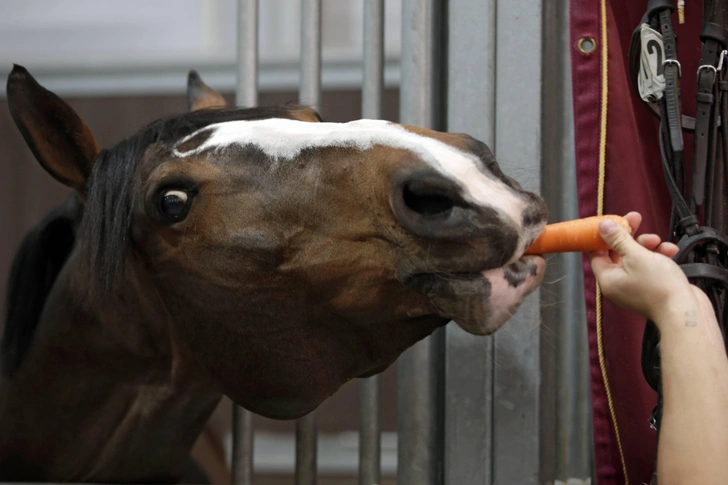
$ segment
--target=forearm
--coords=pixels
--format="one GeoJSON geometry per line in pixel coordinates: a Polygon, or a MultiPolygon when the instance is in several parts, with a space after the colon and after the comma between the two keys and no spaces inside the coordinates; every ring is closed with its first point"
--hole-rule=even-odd
{"type": "Polygon", "coordinates": [[[699,483],[703,485],[728,483],[728,363],[722,338],[712,312],[688,310],[672,314],[667,321],[660,322],[661,332],[662,379],[663,385],[664,407],[658,454],[658,480],[661,485],[670,485],[699,483]]]}

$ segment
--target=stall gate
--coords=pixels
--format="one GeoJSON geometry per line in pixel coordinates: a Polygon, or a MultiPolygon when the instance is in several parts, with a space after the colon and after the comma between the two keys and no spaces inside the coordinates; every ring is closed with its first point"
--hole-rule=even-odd
{"type": "MultiPolygon", "coordinates": [[[[577,256],[561,256],[551,260],[543,288],[531,296],[505,328],[488,338],[470,336],[452,324],[402,354],[398,363],[398,485],[522,485],[552,483],[588,483],[593,475],[588,370],[580,263],[577,256]]],[[[569,59],[568,1],[564,0],[403,0],[400,94],[400,122],[473,135],[489,144],[505,171],[527,188],[542,193],[551,208],[551,221],[577,217],[569,59]]],[[[384,69],[384,0],[363,0],[364,16],[363,94],[362,107],[364,118],[381,118],[384,69]]],[[[321,95],[321,0],[302,0],[299,102],[318,107],[321,95]]],[[[257,100],[258,0],[238,0],[238,63],[237,104],[253,107],[257,100]]],[[[380,482],[379,378],[361,380],[359,485],[372,485],[380,482]]],[[[253,432],[250,413],[240,408],[234,410],[233,485],[253,484],[253,432]]],[[[296,422],[296,485],[316,484],[317,437],[315,412],[296,422]]]]}

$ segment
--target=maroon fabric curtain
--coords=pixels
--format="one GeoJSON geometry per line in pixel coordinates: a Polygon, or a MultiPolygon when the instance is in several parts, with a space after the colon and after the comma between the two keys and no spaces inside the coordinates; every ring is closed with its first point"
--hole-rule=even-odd
{"type": "MultiPolygon", "coordinates": [[[[647,8],[647,0],[570,0],[571,49],[579,212],[581,217],[603,214],[624,214],[632,210],[640,211],[644,217],[640,232],[655,232],[666,238],[669,229],[671,202],[663,176],[658,141],[658,122],[633,92],[629,78],[627,61],[631,35],[647,8]],[[590,52],[583,40],[593,40],[595,48],[590,52]]],[[[641,484],[650,482],[656,451],[656,437],[648,422],[657,397],[643,379],[640,364],[641,345],[645,322],[643,318],[620,309],[599,295],[586,257],[583,262],[589,336],[596,474],[598,485],[641,484]]],[[[683,70],[682,85],[684,113],[693,117],[695,106],[695,78],[700,56],[699,32],[702,25],[702,2],[687,2],[686,23],[679,25],[675,14],[673,20],[678,38],[678,55],[683,70]]],[[[686,154],[691,153],[692,137],[685,135],[686,154]]]]}

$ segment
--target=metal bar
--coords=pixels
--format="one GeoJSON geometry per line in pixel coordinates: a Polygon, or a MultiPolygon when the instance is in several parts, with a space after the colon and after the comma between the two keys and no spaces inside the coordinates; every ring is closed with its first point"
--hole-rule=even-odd
{"type": "Polygon", "coordinates": [[[301,73],[299,93],[299,103],[307,105],[320,110],[321,94],[321,0],[302,0],[301,7],[301,73]]]}
{"type": "Polygon", "coordinates": [[[360,383],[360,405],[359,414],[360,418],[359,433],[359,485],[370,485],[379,484],[381,477],[381,432],[379,406],[379,396],[380,384],[378,375],[367,379],[362,379],[360,383]]]}
{"type": "Polygon", "coordinates": [[[238,0],[238,13],[237,36],[238,41],[237,58],[237,77],[236,102],[238,106],[255,107],[258,102],[258,28],[259,18],[258,13],[259,9],[258,0],[238,0]]]}
{"type": "MultiPolygon", "coordinates": [[[[384,85],[384,0],[364,0],[364,38],[362,98],[362,118],[377,119],[382,118],[382,109],[384,85]]],[[[359,439],[359,485],[372,485],[381,483],[381,431],[379,405],[379,391],[380,387],[379,376],[360,380],[359,439]]]]}
{"type": "MultiPolygon", "coordinates": [[[[236,91],[236,105],[252,107],[257,105],[258,95],[258,0],[237,0],[237,48],[236,91]]],[[[233,411],[232,481],[232,485],[252,485],[254,472],[254,432],[252,418],[252,413],[234,404],[233,411]]]]}
{"type": "Polygon", "coordinates": [[[444,338],[443,328],[431,336],[407,350],[399,359],[398,368],[398,456],[397,485],[438,485],[442,483],[443,462],[442,457],[442,427],[441,405],[443,376],[440,368],[444,338]]]}
{"type": "MultiPolygon", "coordinates": [[[[498,0],[496,11],[496,39],[495,154],[504,169],[527,189],[536,192],[540,191],[542,108],[542,0],[498,0]]],[[[550,331],[541,326],[540,305],[540,289],[530,295],[506,325],[494,334],[495,348],[493,419],[493,485],[536,485],[540,483],[540,450],[541,346],[541,333],[550,331]]]]}
{"type": "MultiPolygon", "coordinates": [[[[593,456],[588,348],[582,271],[580,254],[559,254],[550,258],[545,279],[552,282],[542,297],[543,326],[554,332],[542,332],[542,373],[544,385],[542,392],[542,451],[541,455],[542,467],[541,484],[558,480],[571,483],[586,483],[591,476],[593,456]],[[553,463],[553,469],[545,470],[544,464],[553,463]]],[[[543,62],[542,104],[542,194],[550,209],[551,221],[571,220],[578,217],[570,59],[569,0],[544,0],[543,5],[544,10],[543,53],[548,62],[543,62]]]]}
{"type": "MultiPolygon", "coordinates": [[[[428,338],[421,341],[403,353],[398,362],[398,464],[397,485],[438,485],[442,483],[443,463],[443,395],[444,367],[441,362],[444,355],[444,329],[440,329],[428,338]]],[[[433,129],[441,128],[440,112],[439,51],[442,45],[440,26],[442,3],[437,0],[402,0],[402,29],[400,103],[400,122],[433,129]]]]}
{"type": "Polygon", "coordinates": [[[311,413],[296,421],[296,450],[295,485],[315,485],[317,476],[317,436],[316,413],[311,413]]]}
{"type": "Polygon", "coordinates": [[[381,118],[384,86],[384,0],[364,0],[364,42],[363,65],[362,112],[364,118],[376,119],[381,118]]]}
{"type": "Polygon", "coordinates": [[[440,128],[439,117],[440,99],[436,92],[440,88],[439,77],[440,72],[438,64],[441,45],[439,24],[441,9],[441,0],[402,0],[402,23],[400,117],[400,122],[435,129],[440,128]]]}
{"type": "MultiPolygon", "coordinates": [[[[320,110],[321,98],[321,0],[301,0],[301,50],[300,71],[299,104],[310,106],[320,110]]],[[[315,485],[317,477],[317,428],[315,411],[296,421],[296,452],[295,485],[315,485]]]]}
{"type": "Polygon", "coordinates": [[[254,432],[252,418],[252,413],[239,406],[234,405],[233,414],[233,438],[232,461],[232,485],[253,485],[253,462],[254,432]]]}
{"type": "MultiPolygon", "coordinates": [[[[493,408],[494,338],[470,335],[455,325],[449,325],[446,332],[445,453],[445,485],[473,484],[491,485],[493,472],[492,414],[493,408]]],[[[493,147],[495,142],[495,98],[496,0],[450,0],[448,6],[447,101],[447,131],[467,133],[493,147]]]]}
{"type": "MultiPolygon", "coordinates": [[[[236,55],[219,59],[202,58],[196,56],[183,62],[171,61],[145,64],[121,61],[116,66],[100,61],[92,66],[88,60],[77,59],[70,69],[68,65],[58,66],[45,63],[33,68],[33,75],[42,80],[45,86],[62,96],[86,97],[103,96],[169,94],[185,94],[184,85],[179,80],[187,77],[190,66],[194,66],[203,74],[205,82],[219,90],[235,92],[236,86],[236,55]]],[[[299,88],[300,70],[298,56],[294,59],[260,59],[259,80],[259,90],[276,91],[295,91],[299,88]]],[[[361,59],[347,56],[340,58],[326,58],[322,60],[322,79],[323,89],[342,90],[361,90],[362,80],[361,59]]],[[[395,88],[399,86],[400,70],[398,54],[386,57],[385,68],[385,86],[395,88]]],[[[0,58],[0,78],[6,78],[10,71],[0,58]]],[[[6,90],[0,90],[0,101],[6,98],[6,90]]]]}

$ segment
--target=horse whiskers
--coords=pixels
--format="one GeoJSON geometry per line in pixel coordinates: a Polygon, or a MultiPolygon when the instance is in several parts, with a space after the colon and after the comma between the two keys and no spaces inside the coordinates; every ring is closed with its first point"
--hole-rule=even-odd
{"type": "Polygon", "coordinates": [[[542,285],[552,285],[560,282],[565,280],[570,276],[568,275],[564,275],[562,276],[556,278],[556,279],[549,281],[543,281],[542,285]]]}

